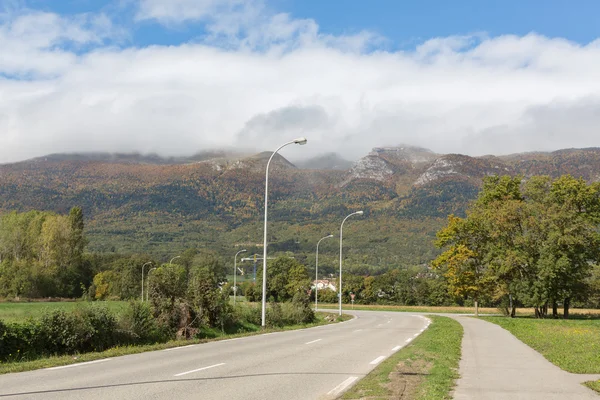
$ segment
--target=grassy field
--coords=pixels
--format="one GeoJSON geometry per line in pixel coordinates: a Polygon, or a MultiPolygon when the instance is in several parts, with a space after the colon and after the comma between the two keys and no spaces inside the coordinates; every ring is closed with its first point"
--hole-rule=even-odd
{"type": "MultiPolygon", "coordinates": [[[[407,312],[439,313],[458,314],[474,314],[474,307],[446,306],[442,307],[434,306],[412,306],[390,305],[355,305],[354,308],[348,304],[343,304],[343,309],[347,311],[352,309],[357,310],[388,311],[407,312]]],[[[592,318],[600,318],[600,309],[571,309],[570,313],[572,317],[585,316],[592,318]]],[[[501,314],[499,308],[485,307],[479,307],[479,315],[501,314]]],[[[517,316],[531,316],[535,313],[532,308],[517,309],[517,316]]],[[[338,304],[319,303],[319,309],[338,309],[338,304]]]]}
{"type": "Polygon", "coordinates": [[[539,352],[550,361],[564,370],[574,373],[600,374],[600,319],[580,319],[564,320],[524,318],[484,317],[485,320],[499,325],[509,331],[522,341],[539,352]]]}
{"type": "MultiPolygon", "coordinates": [[[[458,307],[460,306],[444,307],[416,306],[384,305],[354,305],[354,307],[348,304],[343,304],[343,310],[346,311],[356,310],[379,311],[415,312],[436,313],[443,313],[460,314],[465,313],[470,314],[474,313],[474,307],[458,307]]],[[[483,308],[479,307],[479,314],[498,314],[499,310],[495,308],[483,308]]],[[[319,303],[318,305],[319,309],[337,309],[339,305],[335,304],[319,303]]]]}
{"type": "MultiPolygon", "coordinates": [[[[31,302],[0,302],[0,320],[8,322],[16,322],[31,317],[35,318],[44,314],[47,310],[56,309],[56,308],[68,311],[87,303],[79,301],[52,302],[34,301],[31,302]]],[[[445,313],[461,314],[462,313],[471,314],[475,311],[473,307],[438,307],[416,306],[374,305],[355,305],[354,309],[351,305],[343,304],[344,310],[348,311],[353,309],[357,310],[389,311],[408,312],[445,313]]],[[[572,309],[571,314],[575,317],[582,315],[596,316],[600,319],[600,310],[584,309],[572,309]]],[[[126,307],[127,301],[107,301],[102,303],[113,311],[118,312],[126,307]]],[[[492,314],[498,314],[499,310],[495,308],[480,308],[479,311],[481,315],[492,314]]],[[[518,316],[528,316],[533,314],[533,309],[518,309],[518,316]]],[[[333,304],[319,303],[319,309],[337,309],[337,304],[333,304]]],[[[241,296],[237,296],[236,301],[245,302],[245,297],[241,296]]],[[[233,296],[230,296],[231,301],[233,302],[233,296]]]]}
{"type": "Polygon", "coordinates": [[[344,394],[343,399],[408,399],[429,400],[450,399],[450,392],[453,387],[458,376],[458,364],[460,359],[463,330],[459,323],[450,318],[438,316],[431,316],[432,324],[428,329],[408,346],[399,351],[383,362],[350,390],[344,394]]]}
{"type": "MultiPolygon", "coordinates": [[[[68,302],[24,302],[16,303],[8,302],[0,303],[0,320],[7,322],[18,322],[30,318],[37,318],[41,316],[49,310],[61,309],[66,311],[70,311],[88,304],[87,302],[68,302]]],[[[123,301],[108,301],[104,302],[96,302],[107,306],[112,311],[118,313],[126,307],[127,302],[123,301]]]]}

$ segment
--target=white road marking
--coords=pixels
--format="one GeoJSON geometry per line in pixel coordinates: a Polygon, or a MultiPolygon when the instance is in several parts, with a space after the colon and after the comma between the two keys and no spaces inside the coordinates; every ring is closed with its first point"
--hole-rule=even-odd
{"type": "Polygon", "coordinates": [[[385,356],[380,356],[378,357],[374,360],[370,362],[370,365],[375,365],[379,363],[385,359],[385,356]]]}
{"type": "Polygon", "coordinates": [[[395,352],[401,349],[403,347],[401,346],[397,346],[393,348],[392,351],[393,352],[395,352]]]}
{"type": "Polygon", "coordinates": [[[354,332],[359,332],[363,330],[364,329],[358,329],[356,330],[352,331],[354,332]]]}
{"type": "Polygon", "coordinates": [[[184,372],[177,374],[176,374],[173,376],[177,377],[200,371],[209,369],[223,365],[225,365],[225,363],[220,363],[218,364],[213,365],[205,367],[204,367],[189,371],[184,372]]]}
{"type": "Polygon", "coordinates": [[[414,338],[408,338],[406,341],[406,343],[410,343],[413,339],[414,338]]]}
{"type": "Polygon", "coordinates": [[[315,343],[320,341],[323,339],[318,339],[316,340],[315,340],[305,343],[307,345],[315,343]]]}
{"type": "Polygon", "coordinates": [[[197,345],[194,344],[190,345],[182,346],[170,348],[162,350],[163,351],[171,351],[179,349],[187,348],[192,347],[197,345]]]}
{"type": "Polygon", "coordinates": [[[228,339],[220,340],[217,342],[224,342],[235,341],[240,339],[242,338],[231,338],[233,339],[228,339]]]}
{"type": "Polygon", "coordinates": [[[103,359],[86,362],[78,363],[62,366],[61,366],[46,368],[46,370],[56,370],[81,366],[92,364],[99,363],[111,360],[111,358],[105,358],[107,359],[103,359]]]}
{"type": "Polygon", "coordinates": [[[338,385],[326,394],[331,395],[338,395],[354,382],[358,379],[358,377],[352,376],[351,376],[338,385]]]}

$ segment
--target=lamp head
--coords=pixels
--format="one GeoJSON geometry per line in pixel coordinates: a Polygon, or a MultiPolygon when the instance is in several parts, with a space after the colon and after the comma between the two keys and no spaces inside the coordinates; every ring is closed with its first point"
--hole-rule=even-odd
{"type": "Polygon", "coordinates": [[[293,141],[295,143],[293,144],[305,145],[307,143],[307,139],[303,137],[299,137],[301,138],[298,138],[293,141]]]}
{"type": "Polygon", "coordinates": [[[357,211],[356,214],[359,215],[363,215],[364,212],[361,210],[362,211],[357,211]]]}
{"type": "Polygon", "coordinates": [[[239,252],[245,252],[248,250],[244,249],[239,252]]]}
{"type": "Polygon", "coordinates": [[[333,237],[333,234],[330,234],[326,237],[330,238],[333,237]]]}

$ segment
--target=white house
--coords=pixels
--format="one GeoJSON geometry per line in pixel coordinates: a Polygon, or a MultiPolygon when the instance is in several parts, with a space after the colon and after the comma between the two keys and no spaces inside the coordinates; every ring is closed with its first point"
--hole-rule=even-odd
{"type": "Polygon", "coordinates": [[[336,291],[336,288],[334,284],[329,280],[313,280],[312,285],[312,289],[318,288],[318,290],[329,289],[335,291],[336,291]]]}

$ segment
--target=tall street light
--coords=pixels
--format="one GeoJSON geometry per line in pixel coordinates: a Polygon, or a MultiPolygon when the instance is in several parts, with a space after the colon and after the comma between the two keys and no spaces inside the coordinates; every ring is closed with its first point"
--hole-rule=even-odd
{"type": "Polygon", "coordinates": [[[307,143],[307,139],[303,137],[292,140],[282,145],[276,150],[273,153],[268,160],[266,168],[265,187],[265,198],[264,221],[263,255],[263,272],[262,295],[262,307],[261,326],[266,327],[266,287],[267,265],[267,238],[268,194],[268,185],[269,169],[270,163],[274,156],[284,147],[291,144],[296,144],[303,145],[307,143]]]}
{"type": "Polygon", "coordinates": [[[316,247],[316,261],[315,282],[315,311],[317,311],[318,301],[318,263],[319,245],[321,241],[327,238],[331,238],[334,236],[331,234],[329,235],[324,237],[319,240],[316,247]]]}
{"type": "Polygon", "coordinates": [[[342,248],[343,230],[343,226],[345,221],[350,217],[354,215],[363,215],[363,211],[358,211],[348,215],[343,221],[341,225],[340,232],[340,249],[339,272],[339,295],[338,293],[339,301],[339,314],[341,317],[342,313],[342,248]]]}
{"type": "Polygon", "coordinates": [[[147,262],[143,264],[142,268],[142,272],[141,289],[141,301],[144,302],[144,269],[146,265],[151,264],[153,263],[151,262],[147,262]]]}
{"type": "Polygon", "coordinates": [[[172,261],[175,259],[182,257],[180,256],[176,256],[174,257],[170,260],[169,265],[170,266],[172,265],[172,261]]]}
{"type": "Polygon", "coordinates": [[[234,284],[233,288],[234,294],[234,306],[235,308],[236,300],[236,296],[237,288],[236,284],[237,268],[237,257],[239,254],[247,251],[248,250],[244,249],[237,252],[234,257],[234,284]]]}
{"type": "Polygon", "coordinates": [[[157,267],[153,267],[148,271],[147,278],[147,283],[146,298],[146,302],[150,301],[149,300],[149,289],[150,279],[150,275],[153,270],[157,269],[157,267]]]}

